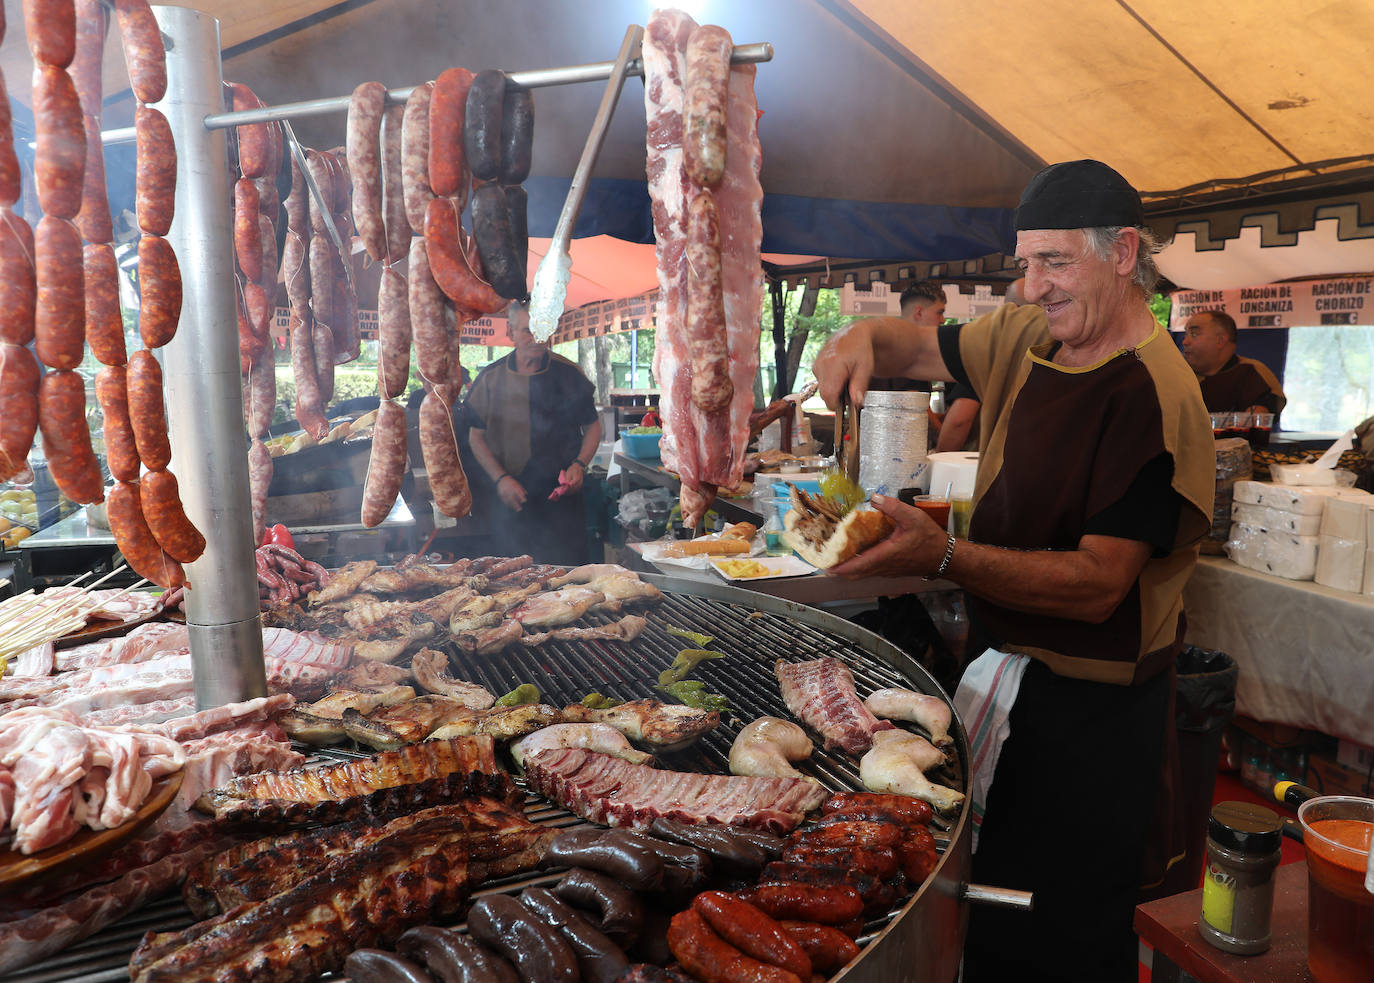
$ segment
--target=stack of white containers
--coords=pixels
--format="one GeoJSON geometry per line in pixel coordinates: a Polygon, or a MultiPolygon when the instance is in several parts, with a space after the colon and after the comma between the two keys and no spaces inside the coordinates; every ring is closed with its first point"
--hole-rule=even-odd
{"type": "MultiPolygon", "coordinates": [[[[1342,590],[1360,592],[1365,586],[1366,555],[1374,545],[1369,525],[1374,519],[1374,495],[1348,488],[1287,486],[1247,480],[1235,483],[1231,535],[1224,549],[1232,561],[1251,569],[1293,580],[1312,580],[1342,590]]],[[[1374,594],[1374,574],[1370,574],[1369,591],[1374,594]]]]}

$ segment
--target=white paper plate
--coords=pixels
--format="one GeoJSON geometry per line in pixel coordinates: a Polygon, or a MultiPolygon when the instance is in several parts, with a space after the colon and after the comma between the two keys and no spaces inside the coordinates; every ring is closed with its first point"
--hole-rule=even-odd
{"type": "Polygon", "coordinates": [[[709,565],[724,579],[735,582],[743,582],[810,575],[818,569],[795,555],[775,556],[748,557],[769,569],[769,574],[752,577],[738,577],[730,575],[719,565],[721,560],[730,558],[711,557],[709,565]]]}

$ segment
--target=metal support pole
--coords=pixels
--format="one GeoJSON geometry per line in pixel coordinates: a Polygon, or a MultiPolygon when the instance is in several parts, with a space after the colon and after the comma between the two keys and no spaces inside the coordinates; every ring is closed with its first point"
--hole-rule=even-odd
{"type": "Polygon", "coordinates": [[[224,131],[205,127],[205,117],[224,110],[218,20],[189,7],[153,6],[166,45],[167,95],[157,106],[168,119],[177,148],[178,166],[174,219],[168,237],[179,261],[183,290],[181,318],[175,339],[160,351],[174,470],[187,514],[207,538],[204,556],[188,565],[187,622],[190,633],[196,702],[202,708],[266,695],[240,379],[227,148],[224,131]]]}

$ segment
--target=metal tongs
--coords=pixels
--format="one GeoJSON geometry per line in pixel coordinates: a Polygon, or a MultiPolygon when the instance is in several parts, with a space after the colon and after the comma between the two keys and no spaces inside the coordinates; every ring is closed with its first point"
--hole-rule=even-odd
{"type": "Polygon", "coordinates": [[[860,465],[860,420],[861,408],[853,403],[846,389],[840,396],[840,405],[836,417],[836,458],[837,464],[848,479],[856,485],[859,485],[860,465]]]}
{"type": "Polygon", "coordinates": [[[643,34],[642,26],[632,24],[627,30],[592,126],[588,139],[576,169],[550,245],[535,274],[529,311],[529,327],[536,340],[547,340],[553,333],[563,311],[571,268],[569,242],[584,199],[592,170],[600,151],[619,96],[632,61],[639,57],[643,34]]]}

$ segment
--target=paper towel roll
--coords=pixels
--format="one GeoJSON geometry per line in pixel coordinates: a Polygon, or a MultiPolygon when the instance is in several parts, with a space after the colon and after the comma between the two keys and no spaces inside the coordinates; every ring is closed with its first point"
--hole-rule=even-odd
{"type": "Polygon", "coordinates": [[[943,495],[946,487],[951,486],[950,496],[955,499],[971,498],[973,494],[979,456],[976,452],[938,452],[930,455],[930,493],[934,495],[943,495]]]}

